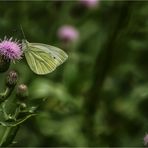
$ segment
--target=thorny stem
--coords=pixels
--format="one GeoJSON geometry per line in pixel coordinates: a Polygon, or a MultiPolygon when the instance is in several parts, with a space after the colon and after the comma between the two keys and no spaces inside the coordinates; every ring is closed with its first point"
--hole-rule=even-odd
{"type": "Polygon", "coordinates": [[[0,146],[2,147],[6,147],[11,145],[14,138],[16,134],[19,127],[20,126],[17,126],[13,127],[4,127],[5,129],[4,133],[1,139],[0,140],[0,146]]]}
{"type": "MultiPolygon", "coordinates": [[[[0,140],[0,146],[9,146],[14,138],[16,134],[18,127],[3,127],[5,128],[4,133],[0,140]]],[[[2,93],[0,93],[0,106],[2,103],[2,107],[3,106],[2,102],[3,104],[11,94],[14,88],[14,87],[9,88],[11,87],[6,87],[5,91],[2,93]]],[[[6,113],[4,109],[3,111],[6,116],[6,113]]]]}
{"type": "Polygon", "coordinates": [[[0,93],[0,104],[4,102],[11,94],[13,90],[13,88],[11,88],[7,87],[5,91],[6,92],[0,93]]]}
{"type": "Polygon", "coordinates": [[[7,113],[5,111],[5,103],[4,103],[11,94],[13,90],[14,87],[12,88],[7,87],[5,91],[6,92],[0,93],[0,106],[1,104],[3,115],[4,113],[5,118],[7,118],[7,113]]]}
{"type": "Polygon", "coordinates": [[[2,137],[0,141],[0,146],[4,145],[2,144],[6,141],[6,137],[7,138],[9,133],[11,129],[11,127],[6,127],[6,128],[2,137]]]}

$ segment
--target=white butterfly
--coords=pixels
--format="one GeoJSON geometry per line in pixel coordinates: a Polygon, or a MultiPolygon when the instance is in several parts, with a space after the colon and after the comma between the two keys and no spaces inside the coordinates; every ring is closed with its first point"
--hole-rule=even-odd
{"type": "Polygon", "coordinates": [[[60,65],[68,58],[68,55],[62,50],[56,47],[50,45],[39,43],[30,43],[26,40],[23,40],[22,43],[22,48],[24,52],[25,56],[26,59],[29,66],[34,73],[41,75],[47,74],[52,72],[53,71],[60,65]]]}

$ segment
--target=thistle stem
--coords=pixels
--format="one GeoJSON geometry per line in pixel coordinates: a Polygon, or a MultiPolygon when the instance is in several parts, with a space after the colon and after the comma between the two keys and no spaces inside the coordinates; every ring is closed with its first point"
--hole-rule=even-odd
{"type": "Polygon", "coordinates": [[[11,129],[11,127],[6,127],[3,135],[0,141],[0,146],[2,146],[2,144],[6,141],[6,137],[7,138],[9,133],[11,129]]]}
{"type": "Polygon", "coordinates": [[[5,147],[10,145],[11,144],[12,144],[13,139],[14,139],[16,134],[19,127],[20,126],[15,126],[17,127],[5,127],[5,130],[3,135],[1,139],[0,140],[0,147],[5,147]]]}
{"type": "Polygon", "coordinates": [[[13,90],[13,88],[11,88],[7,87],[5,90],[5,91],[6,92],[0,93],[0,104],[6,100],[11,94],[13,90]]]}
{"type": "MultiPolygon", "coordinates": [[[[7,127],[2,127],[4,128],[4,132],[2,137],[0,139],[0,147],[9,146],[12,142],[17,132],[18,126],[14,127],[9,127],[9,126],[7,127]]],[[[5,113],[4,107],[3,105],[6,105],[4,104],[7,99],[11,94],[13,90],[15,85],[11,87],[9,87],[7,86],[4,92],[0,93],[0,105],[2,105],[4,115],[5,116],[7,116],[6,111],[5,113]]]]}

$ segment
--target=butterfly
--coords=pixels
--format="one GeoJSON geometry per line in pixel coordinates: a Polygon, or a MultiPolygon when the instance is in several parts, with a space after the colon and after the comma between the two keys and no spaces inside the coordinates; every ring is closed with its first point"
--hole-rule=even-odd
{"type": "Polygon", "coordinates": [[[22,49],[24,53],[26,60],[31,70],[35,73],[39,75],[42,75],[47,74],[52,72],[60,65],[64,62],[65,62],[68,57],[68,55],[62,50],[54,46],[49,45],[40,43],[30,43],[26,40],[22,40],[22,49]]]}

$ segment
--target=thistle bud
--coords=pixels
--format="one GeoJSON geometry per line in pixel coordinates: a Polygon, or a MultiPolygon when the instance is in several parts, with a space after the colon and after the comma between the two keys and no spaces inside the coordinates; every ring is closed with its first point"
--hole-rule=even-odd
{"type": "Polygon", "coordinates": [[[28,87],[24,84],[20,84],[17,88],[17,95],[21,102],[22,101],[23,101],[27,98],[28,94],[28,87]]]}
{"type": "Polygon", "coordinates": [[[28,106],[24,103],[20,103],[20,109],[22,110],[26,108],[28,106]]]}
{"type": "Polygon", "coordinates": [[[14,87],[15,86],[17,82],[18,76],[16,72],[12,70],[12,71],[9,72],[6,79],[6,84],[10,89],[10,87],[14,87]]]}
{"type": "Polygon", "coordinates": [[[10,64],[10,60],[5,58],[4,56],[0,54],[0,72],[6,72],[9,68],[10,64]]]}

